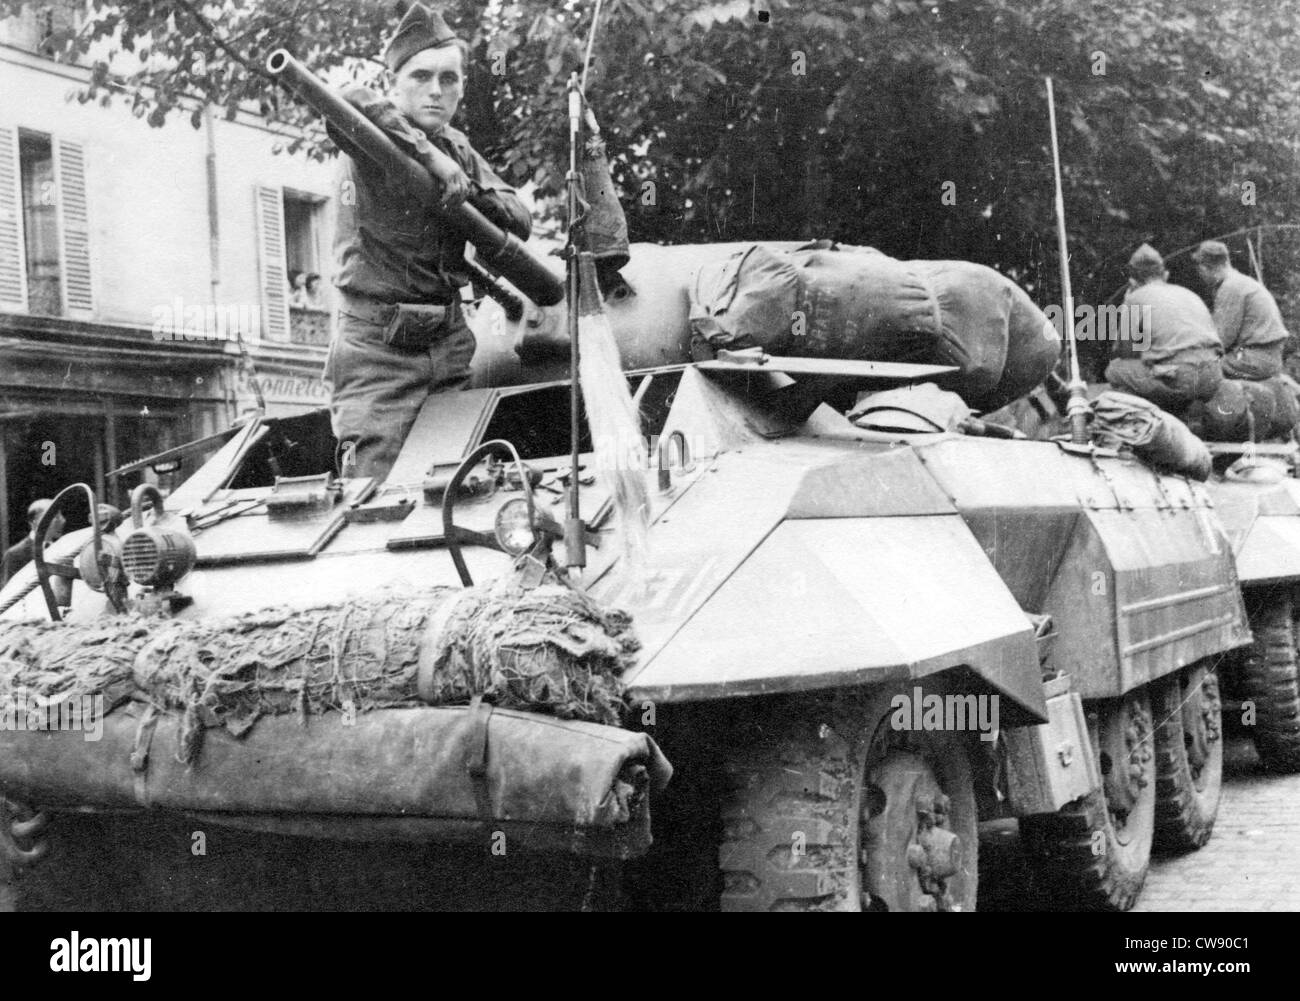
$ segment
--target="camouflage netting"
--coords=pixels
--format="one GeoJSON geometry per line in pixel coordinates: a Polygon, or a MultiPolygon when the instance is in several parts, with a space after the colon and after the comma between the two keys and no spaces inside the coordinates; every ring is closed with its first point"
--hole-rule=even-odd
{"type": "Polygon", "coordinates": [[[136,653],[149,635],[151,624],[142,617],[105,619],[71,631],[64,624],[45,622],[14,622],[0,624],[0,700],[22,691],[55,701],[97,695],[103,695],[106,711],[128,700],[134,688],[132,675],[136,653]]]}
{"type": "Polygon", "coordinates": [[[41,693],[105,694],[106,708],[130,697],[185,716],[178,758],[194,761],[206,727],[224,726],[234,737],[246,733],[260,716],[299,713],[303,718],[332,711],[361,713],[386,706],[464,704],[479,695],[496,706],[618,726],[623,704],[621,677],[638,647],[625,612],[603,609],[581,592],[554,583],[527,590],[508,582],[479,588],[386,589],[370,597],[306,609],[270,609],[212,620],[112,619],[85,626],[18,622],[0,626],[0,687],[24,688],[41,693]]]}
{"type": "Polygon", "coordinates": [[[135,656],[133,678],[142,697],[164,709],[185,713],[178,758],[189,762],[197,756],[205,728],[223,726],[235,737],[246,733],[260,716],[298,712],[304,718],[329,711],[362,712],[378,707],[416,704],[415,677],[420,636],[435,609],[454,599],[454,589],[440,588],[422,592],[385,592],[366,598],[301,610],[269,609],[217,620],[163,620],[135,656]]]}
{"type": "Polygon", "coordinates": [[[480,692],[500,707],[525,709],[546,706],[557,716],[617,725],[624,707],[621,684],[616,680],[632,663],[639,644],[631,632],[631,618],[619,609],[603,609],[583,593],[562,585],[547,585],[528,590],[504,585],[493,590],[457,592],[463,596],[447,609],[440,634],[432,635],[427,674],[432,687],[424,686],[420,696],[431,704],[461,704],[480,692]]]}

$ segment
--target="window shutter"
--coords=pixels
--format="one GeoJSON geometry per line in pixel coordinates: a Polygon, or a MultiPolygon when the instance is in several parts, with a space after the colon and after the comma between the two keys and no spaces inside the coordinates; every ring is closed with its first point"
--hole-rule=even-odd
{"type": "Polygon", "coordinates": [[[22,210],[17,132],[14,128],[0,127],[0,309],[22,312],[27,312],[26,263],[21,220],[22,210]]]}
{"type": "Polygon", "coordinates": [[[86,178],[84,148],[80,143],[59,139],[57,143],[55,166],[58,186],[58,205],[61,248],[61,271],[64,314],[71,317],[89,318],[93,313],[86,178]]]}
{"type": "Polygon", "coordinates": [[[259,246],[260,279],[262,300],[262,336],[268,340],[288,342],[290,329],[285,244],[285,230],[282,190],[276,186],[256,186],[255,193],[259,246]]]}

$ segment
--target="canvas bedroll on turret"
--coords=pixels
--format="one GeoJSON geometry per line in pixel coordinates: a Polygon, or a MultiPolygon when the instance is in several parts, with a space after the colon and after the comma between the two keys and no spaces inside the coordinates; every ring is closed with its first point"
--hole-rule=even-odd
{"type": "MultiPolygon", "coordinates": [[[[771,355],[954,366],[956,371],[938,379],[943,388],[958,392],[971,407],[991,411],[1029,392],[1049,375],[1060,354],[1061,338],[1049,319],[1019,286],[990,267],[959,261],[899,261],[871,248],[839,246],[828,242],[767,242],[667,246],[632,244],[629,263],[620,270],[620,284],[605,295],[605,309],[626,370],[685,363],[706,353],[758,346],[771,355]]],[[[562,305],[533,312],[512,325],[516,357],[547,377],[562,378],[559,366],[569,355],[562,305]]],[[[492,345],[485,319],[480,344],[492,345]]]]}

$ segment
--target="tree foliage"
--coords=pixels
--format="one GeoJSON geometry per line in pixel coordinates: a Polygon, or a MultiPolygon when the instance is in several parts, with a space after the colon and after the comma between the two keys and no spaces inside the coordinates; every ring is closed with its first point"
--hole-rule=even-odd
{"type": "MultiPolygon", "coordinates": [[[[1073,273],[1081,299],[1100,300],[1122,280],[1123,261],[1143,239],[1166,251],[1221,232],[1267,223],[1296,222],[1299,138],[1300,18],[1287,4],[1225,4],[1217,0],[1151,0],[1119,7],[1106,0],[838,0],[811,5],[790,0],[604,0],[587,92],[604,128],[634,239],[675,242],[816,236],[872,245],[900,257],[967,257],[1019,277],[1044,302],[1057,294],[1051,167],[1043,77],[1055,78],[1073,273]]],[[[404,7],[357,0],[94,0],[92,19],[78,35],[56,39],[69,59],[104,48],[137,55],[140,67],[115,76],[99,61],[84,100],[119,94],[155,126],[179,117],[199,124],[198,104],[251,108],[285,128],[306,126],[311,116],[283,93],[261,68],[272,49],[285,46],[322,74],[379,80],[379,52],[404,7]]],[[[566,162],[565,81],[581,65],[595,0],[450,0],[444,14],[472,43],[475,65],[460,123],[512,182],[536,182],[542,195],[558,195],[566,162]]],[[[318,128],[292,144],[327,154],[318,128]]]]}

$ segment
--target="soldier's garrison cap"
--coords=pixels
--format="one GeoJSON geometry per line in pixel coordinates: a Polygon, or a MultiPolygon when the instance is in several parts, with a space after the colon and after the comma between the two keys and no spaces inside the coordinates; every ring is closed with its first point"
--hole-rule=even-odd
{"type": "Polygon", "coordinates": [[[427,48],[438,47],[457,41],[459,36],[449,28],[439,12],[430,10],[418,2],[412,5],[400,23],[384,54],[385,63],[391,72],[396,72],[408,60],[417,53],[427,48]]]}
{"type": "Polygon", "coordinates": [[[1229,251],[1226,245],[1217,241],[1204,241],[1192,255],[1193,259],[1199,264],[1215,265],[1228,262],[1230,258],[1229,251]]]}
{"type": "Polygon", "coordinates": [[[1143,280],[1160,276],[1165,270],[1164,262],[1161,256],[1151,245],[1144,243],[1133,253],[1128,262],[1128,272],[1134,278],[1143,280]]]}

